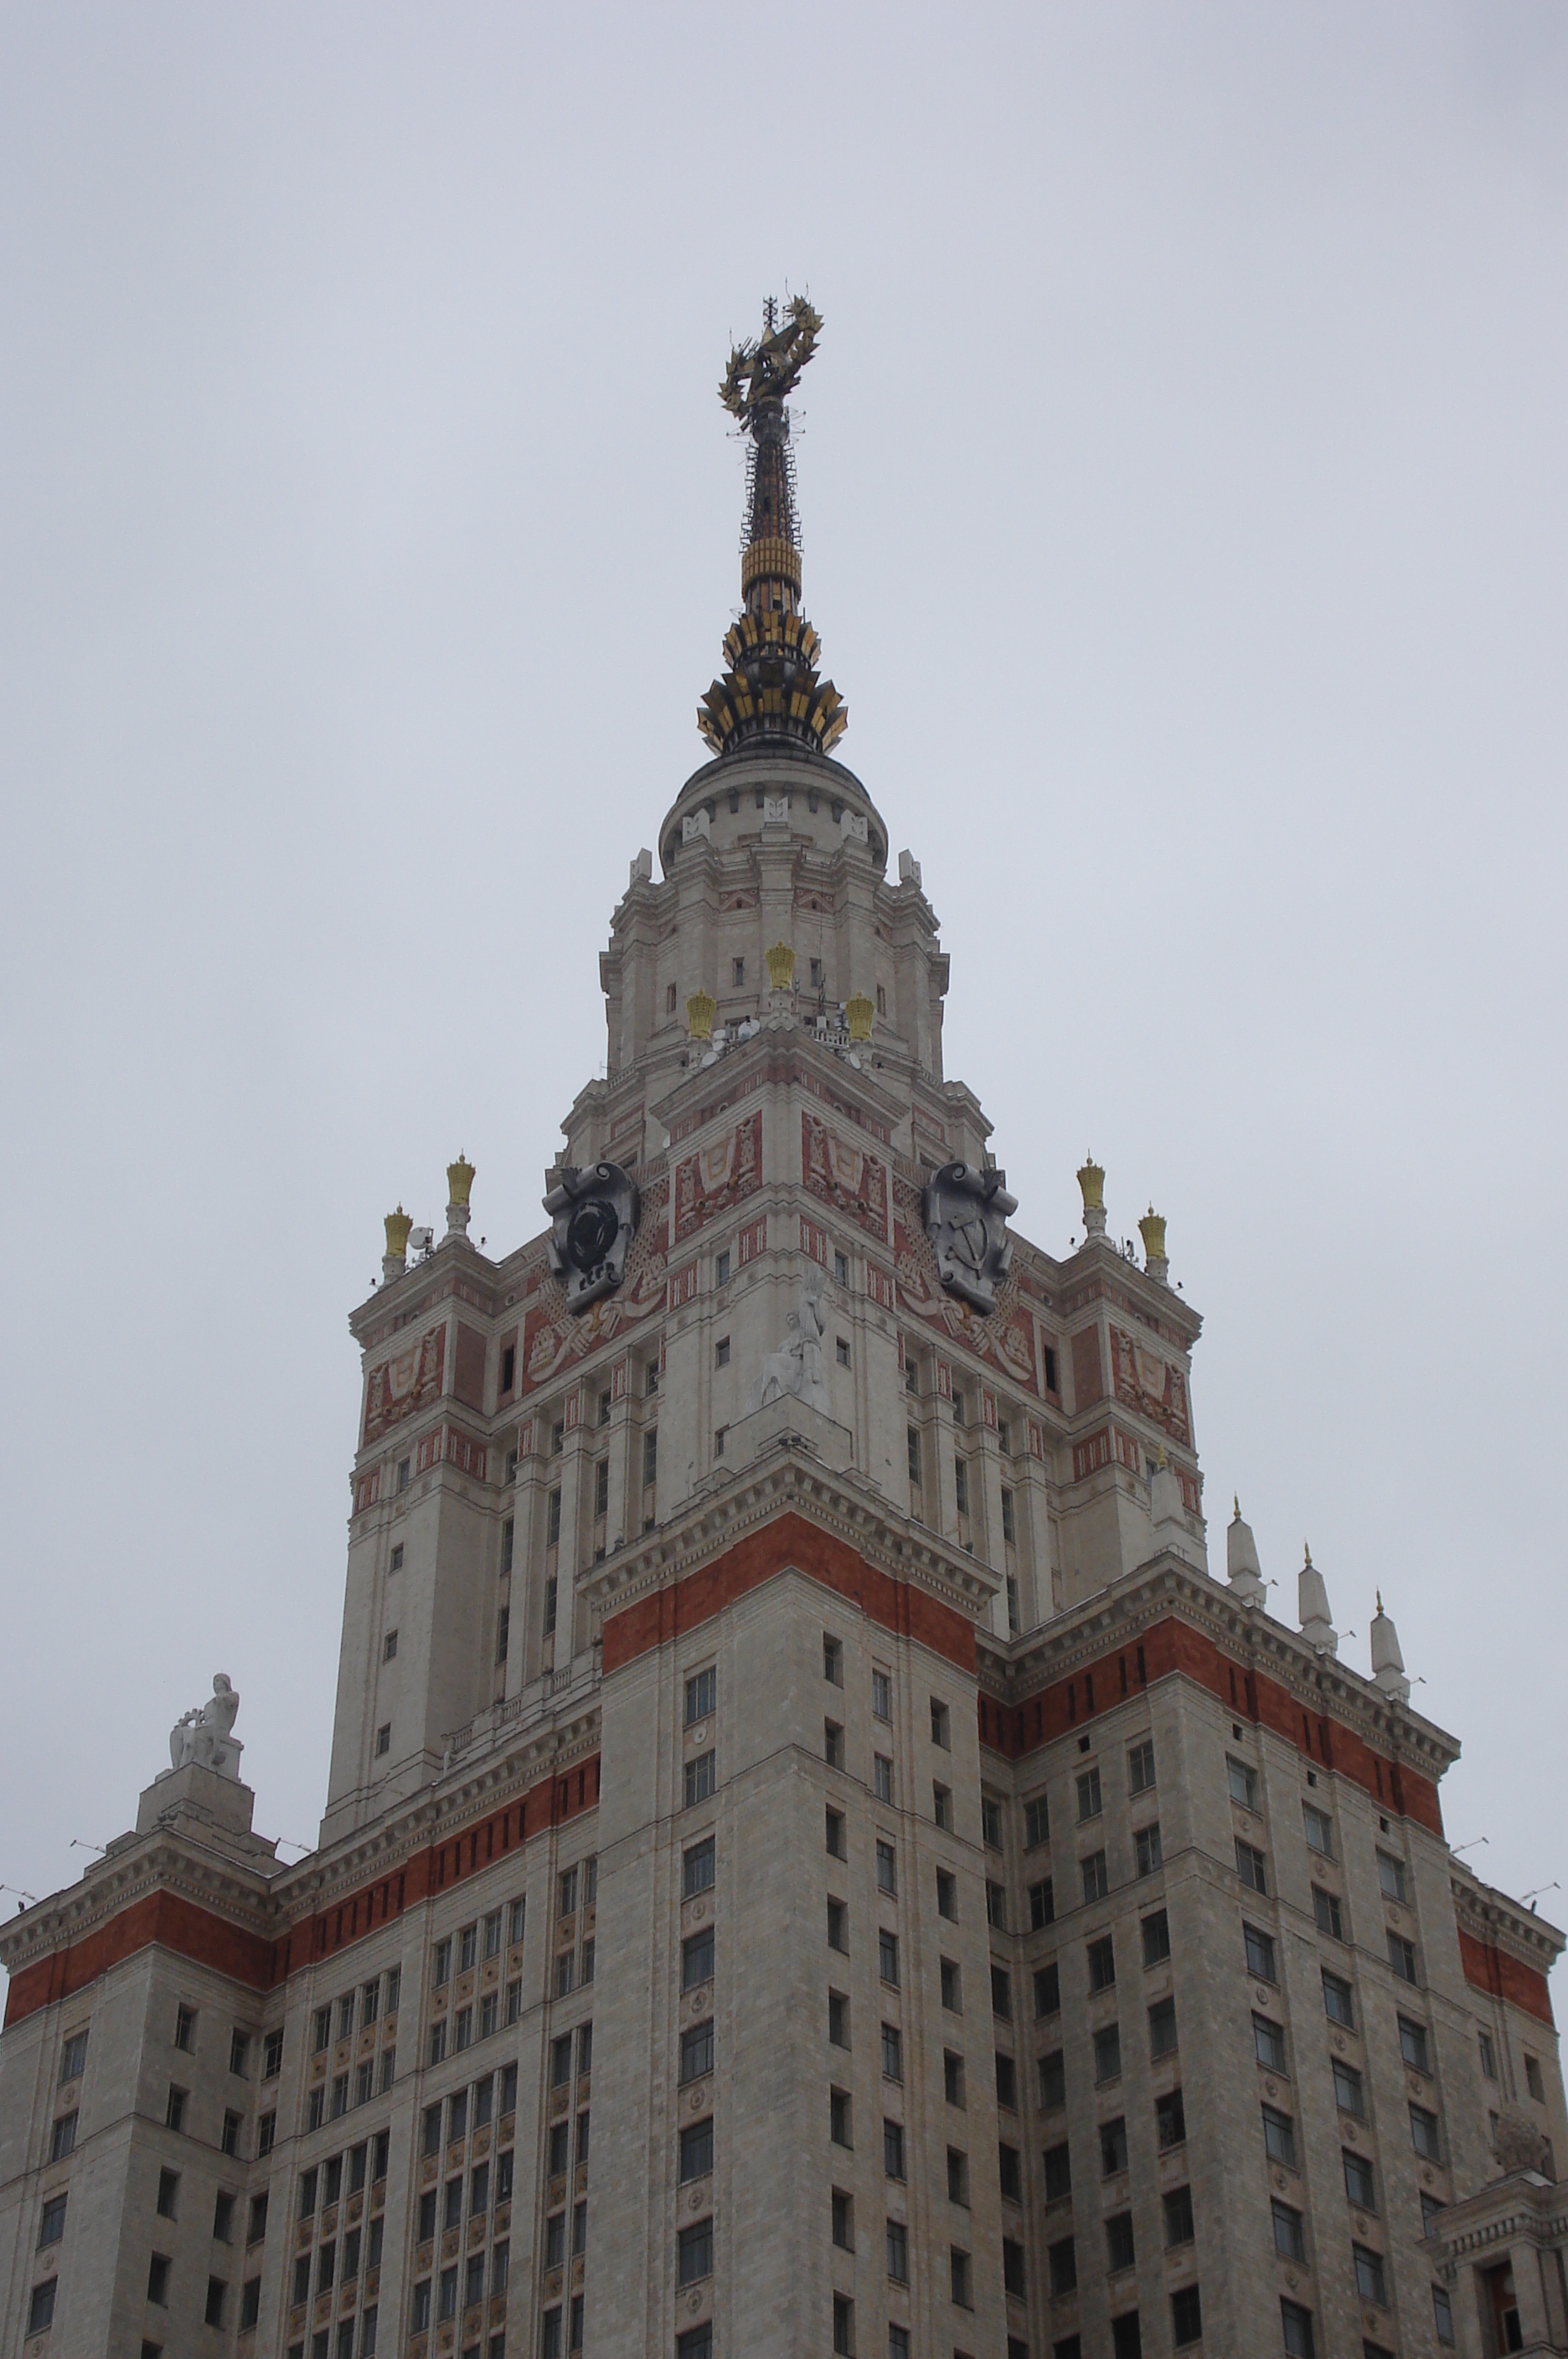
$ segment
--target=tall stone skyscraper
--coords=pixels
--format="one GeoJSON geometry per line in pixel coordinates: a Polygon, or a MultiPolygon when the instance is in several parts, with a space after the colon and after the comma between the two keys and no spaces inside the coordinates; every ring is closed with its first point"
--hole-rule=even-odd
{"type": "Polygon", "coordinates": [[[710,752],[635,860],[600,962],[608,1060],[570,1109],[539,1235],[491,1259],[468,1236],[473,1166],[453,1162],[443,1235],[388,1217],[384,1281],[352,1315],[363,1371],[331,1777],[318,1850],[289,1866],[254,1832],[229,1682],[180,1724],[127,1832],[71,1886],[5,1925],[9,1992],[0,2057],[0,2348],[38,2359],[1083,2359],[1310,2353],[1330,2359],[1567,2349],[1568,2129],[1546,1978],[1563,1938],[1450,1854],[1438,1797],[1456,1741],[1414,1712],[1391,1622],[1378,1613],[1367,1677],[1341,1659],[1323,1575],[1302,1567],[1296,1626],[1276,1617],[1239,1511],[1217,1556],[1206,1531],[1192,1390],[1199,1317],[1169,1283],[1163,1219],[1145,1215],[1141,1260],[1109,1234],[1101,1169],[1083,1163],[1083,1243],[1063,1259],[1026,1242],[977,1098],[942,1065],[949,963],[920,869],[835,749],[847,716],[804,613],[787,400],[821,324],[798,300],[731,359],[723,398],[749,438],[742,604],[699,718],[710,752]]]}

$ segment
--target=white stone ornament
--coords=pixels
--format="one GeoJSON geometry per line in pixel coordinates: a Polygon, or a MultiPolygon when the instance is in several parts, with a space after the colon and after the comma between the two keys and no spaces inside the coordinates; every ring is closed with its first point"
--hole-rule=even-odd
{"type": "Polygon", "coordinates": [[[828,1419],[832,1416],[831,1393],[823,1372],[822,1342],[825,1332],[825,1317],[822,1299],[826,1275],[813,1263],[801,1277],[800,1310],[788,1315],[789,1341],[779,1350],[764,1355],[760,1375],[751,1388],[747,1409],[754,1410],[783,1397],[796,1397],[828,1419]]]}
{"type": "Polygon", "coordinates": [[[924,1191],[923,1214],[942,1286],[985,1315],[996,1308],[996,1286],[1007,1276],[1013,1248],[1006,1230],[1007,1218],[1018,1210],[1018,1202],[1005,1188],[1005,1173],[953,1162],[935,1170],[924,1191]]]}
{"type": "Polygon", "coordinates": [[[219,1775],[237,1781],[242,1744],[231,1734],[241,1700],[225,1673],[213,1674],[213,1694],[205,1704],[185,1712],[169,1734],[170,1764],[177,1770],[193,1764],[209,1768],[219,1775]]]}
{"type": "Polygon", "coordinates": [[[547,1245],[553,1272],[564,1286],[568,1310],[579,1314],[624,1281],[627,1251],[637,1229],[640,1206],[637,1188],[621,1166],[606,1161],[589,1167],[562,1167],[558,1183],[542,1201],[553,1224],[547,1245]]]}

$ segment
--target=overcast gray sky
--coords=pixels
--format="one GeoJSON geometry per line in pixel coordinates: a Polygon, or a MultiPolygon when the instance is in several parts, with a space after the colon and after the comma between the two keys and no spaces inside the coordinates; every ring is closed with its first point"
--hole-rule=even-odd
{"type": "Polygon", "coordinates": [[[737,591],[742,466],[713,392],[728,342],[787,280],[826,318],[798,421],[807,606],[852,715],[842,751],[922,867],[952,958],[947,1067],[980,1091],[1026,1234],[1060,1252],[1077,1224],[1076,1164],[1095,1150],[1118,1234],[1152,1201],[1169,1216],[1172,1271],[1206,1318],[1193,1387],[1215,1562],[1237,1489],[1290,1620],[1305,1537],[1360,1666],[1377,1584],[1397,1618],[1419,1705],[1465,1745],[1443,1792],[1450,1836],[1512,1891],[1568,1880],[1564,1780],[1564,653],[1568,17],[1560,7],[811,8],[65,8],[10,4],[0,17],[0,975],[5,1290],[2,1880],[43,1895],[131,1820],[176,1715],[230,1671],[263,1829],[308,1842],[324,1799],[358,1382],[344,1316],[376,1275],[387,1208],[440,1220],[448,1158],[476,1161],[474,1233],[506,1249],[532,1234],[561,1114],[604,1055],[596,957],[633,854],[702,755],[692,717],[737,591]]]}

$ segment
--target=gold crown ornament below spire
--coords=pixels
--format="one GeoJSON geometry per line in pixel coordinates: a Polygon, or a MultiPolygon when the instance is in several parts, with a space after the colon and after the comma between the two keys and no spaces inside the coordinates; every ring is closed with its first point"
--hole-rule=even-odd
{"type": "Polygon", "coordinates": [[[815,666],[821,640],[800,613],[801,570],[789,413],[785,402],[814,352],[822,320],[806,298],[796,297],[781,307],[772,297],[765,302],[763,336],[734,344],[719,390],[721,401],[748,438],[746,525],[743,532],[741,580],[743,612],[723,641],[728,669],[705,692],[698,710],[699,733],[721,756],[747,745],[789,739],[828,752],[847,726],[847,708],[832,681],[822,681],[815,666]]]}

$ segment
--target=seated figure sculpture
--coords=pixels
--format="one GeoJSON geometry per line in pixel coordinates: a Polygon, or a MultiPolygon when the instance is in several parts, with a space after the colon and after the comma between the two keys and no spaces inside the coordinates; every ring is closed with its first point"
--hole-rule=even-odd
{"type": "Polygon", "coordinates": [[[823,1372],[822,1343],[825,1332],[825,1314],[822,1304],[823,1273],[813,1264],[802,1277],[800,1311],[789,1314],[789,1339],[779,1350],[764,1354],[759,1376],[752,1387],[747,1408],[755,1409],[784,1397],[797,1397],[826,1418],[832,1416],[831,1393],[823,1372]]]}
{"type": "Polygon", "coordinates": [[[194,1763],[226,1777],[238,1779],[241,1744],[232,1734],[241,1698],[225,1673],[220,1672],[213,1675],[213,1693],[202,1707],[195,1707],[182,1715],[169,1734],[171,1766],[177,1770],[194,1763]]]}

